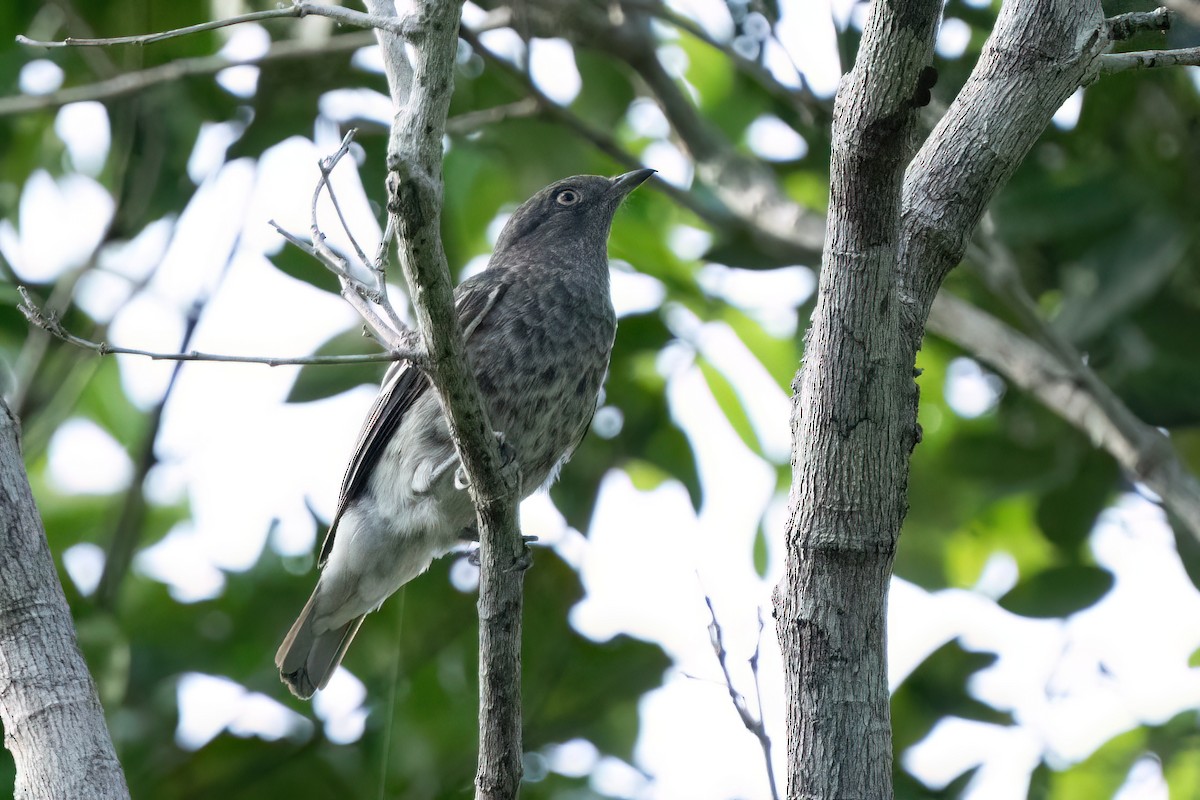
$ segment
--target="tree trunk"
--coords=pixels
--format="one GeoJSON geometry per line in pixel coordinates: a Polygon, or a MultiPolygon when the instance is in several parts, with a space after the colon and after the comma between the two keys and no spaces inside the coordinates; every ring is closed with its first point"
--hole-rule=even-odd
{"type": "Polygon", "coordinates": [[[788,703],[789,798],[891,798],[892,752],[886,660],[886,600],[896,543],[905,514],[909,455],[919,439],[914,364],[931,304],[946,274],[957,264],[990,199],[1009,178],[1064,99],[1098,73],[1098,59],[1110,42],[1096,0],[1008,0],[967,84],[905,172],[916,107],[926,101],[933,36],[940,4],[920,1],[874,5],[853,71],[844,79],[835,104],[830,207],[819,294],[793,401],[793,477],[785,575],[775,594],[777,626],[784,654],[788,703]]]}
{"type": "Polygon", "coordinates": [[[76,644],[73,624],[25,473],[19,449],[18,422],[0,400],[0,518],[4,538],[0,543],[0,705],[6,746],[12,752],[18,769],[14,796],[20,800],[38,799],[106,800],[130,796],[112,744],[94,684],[76,644]]]}
{"type": "Polygon", "coordinates": [[[845,78],[835,101],[830,210],[818,298],[793,401],[793,479],[786,573],[776,599],[777,626],[788,664],[789,797],[884,798],[891,797],[891,739],[885,644],[886,599],[896,542],[905,513],[908,458],[917,441],[916,388],[900,335],[896,274],[903,168],[910,155],[917,108],[928,102],[929,65],[940,2],[919,0],[903,14],[883,3],[875,3],[854,70],[845,78]]]}

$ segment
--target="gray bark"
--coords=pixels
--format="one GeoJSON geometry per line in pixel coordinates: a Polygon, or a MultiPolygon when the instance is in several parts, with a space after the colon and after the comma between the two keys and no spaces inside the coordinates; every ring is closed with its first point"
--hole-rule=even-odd
{"type": "Polygon", "coordinates": [[[0,719],[3,723],[6,747],[12,752],[17,768],[15,796],[19,800],[114,800],[130,796],[112,744],[95,687],[78,647],[70,614],[25,473],[19,446],[19,425],[5,404],[0,400],[0,543],[0,689],[0,719]]]}
{"type": "MultiPolygon", "coordinates": [[[[411,66],[396,38],[380,33],[392,97],[399,105],[389,139],[389,211],[397,216],[399,252],[428,358],[428,372],[442,402],[477,511],[480,545],[480,662],[479,756],[475,796],[481,800],[516,798],[522,772],[520,657],[523,571],[527,557],[517,518],[518,477],[502,467],[501,455],[475,377],[467,367],[453,299],[453,289],[440,235],[442,196],[442,139],[452,90],[461,3],[438,0],[417,1],[409,42],[414,56],[411,66]]],[[[369,0],[372,13],[389,13],[383,0],[369,0]]]]}
{"type": "Polygon", "coordinates": [[[818,299],[793,400],[793,475],[786,572],[776,594],[777,627],[784,653],[788,700],[789,798],[891,798],[892,751],[886,664],[886,598],[896,543],[907,508],[906,493],[910,452],[919,439],[913,367],[932,301],[947,273],[960,261],[970,236],[995,192],[1006,182],[1066,97],[1096,74],[1098,57],[1109,44],[1098,2],[1091,0],[1008,0],[971,78],[904,174],[919,72],[929,62],[939,3],[874,3],[855,66],[840,88],[835,109],[830,209],[818,299]]]}
{"type": "Polygon", "coordinates": [[[896,272],[903,170],[910,155],[922,71],[930,62],[940,3],[935,0],[907,3],[904,12],[877,2],[864,33],[856,66],[842,82],[835,105],[830,208],[818,299],[793,400],[793,477],[785,575],[776,598],[777,628],[787,663],[789,797],[885,798],[891,796],[891,734],[885,651],[885,604],[897,537],[906,509],[907,462],[918,435],[915,421],[916,395],[911,362],[900,343],[896,272]]]}

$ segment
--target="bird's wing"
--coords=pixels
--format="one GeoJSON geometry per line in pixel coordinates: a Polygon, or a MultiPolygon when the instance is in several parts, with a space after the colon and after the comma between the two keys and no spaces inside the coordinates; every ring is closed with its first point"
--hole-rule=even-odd
{"type": "MultiPolygon", "coordinates": [[[[353,455],[344,474],[337,507],[328,533],[322,545],[318,564],[323,566],[332,548],[337,525],[347,506],[363,492],[374,468],[406,414],[430,386],[429,378],[409,362],[403,361],[392,365],[386,374],[380,391],[369,411],[356,443],[353,455]]],[[[503,294],[508,284],[487,280],[482,273],[460,285],[456,293],[456,311],[465,341],[469,339],[503,294]]]]}

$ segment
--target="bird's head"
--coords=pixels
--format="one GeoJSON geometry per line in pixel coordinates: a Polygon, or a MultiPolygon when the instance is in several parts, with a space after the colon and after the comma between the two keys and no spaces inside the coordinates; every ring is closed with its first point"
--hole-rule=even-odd
{"type": "Polygon", "coordinates": [[[603,254],[615,211],[627,196],[654,173],[654,169],[640,169],[611,178],[589,175],[576,176],[558,181],[540,191],[516,209],[502,231],[495,248],[494,256],[513,250],[561,250],[598,249],[603,254]]]}

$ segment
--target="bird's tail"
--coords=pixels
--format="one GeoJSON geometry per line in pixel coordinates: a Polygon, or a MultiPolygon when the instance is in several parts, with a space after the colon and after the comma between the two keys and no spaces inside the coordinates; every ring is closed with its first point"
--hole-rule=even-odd
{"type": "Polygon", "coordinates": [[[365,615],[352,619],[344,625],[318,634],[313,631],[313,612],[316,595],[315,590],[277,651],[275,662],[280,671],[281,679],[297,697],[304,699],[311,697],[316,690],[326,686],[332,674],[341,662],[350,644],[363,621],[365,615]]]}

